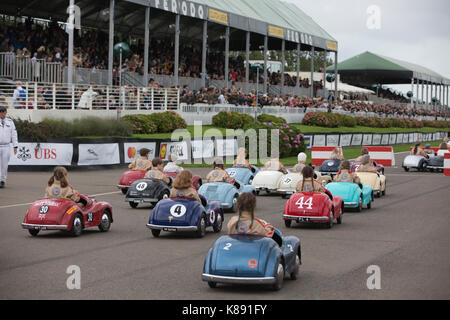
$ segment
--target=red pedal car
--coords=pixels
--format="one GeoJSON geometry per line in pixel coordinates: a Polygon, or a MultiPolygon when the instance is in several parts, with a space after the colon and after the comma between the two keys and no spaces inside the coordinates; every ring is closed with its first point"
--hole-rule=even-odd
{"type": "Polygon", "coordinates": [[[283,217],[286,227],[290,228],[292,221],[301,222],[311,222],[326,223],[327,228],[332,228],[335,219],[337,223],[341,225],[344,211],[344,205],[342,197],[338,196],[332,196],[328,189],[326,193],[318,192],[305,192],[293,194],[286,203],[284,208],[283,217]]]}
{"type": "Polygon", "coordinates": [[[41,230],[55,230],[68,231],[74,236],[80,236],[84,228],[94,227],[98,227],[101,232],[108,232],[113,221],[112,208],[108,202],[97,202],[95,199],[85,195],[80,195],[82,204],[80,204],[68,199],[43,199],[35,201],[28,209],[22,225],[23,229],[27,229],[32,236],[37,236],[41,230]]]}
{"type": "MultiPolygon", "coordinates": [[[[134,181],[138,180],[143,179],[147,171],[143,170],[129,170],[124,173],[121,178],[117,186],[121,190],[123,194],[127,193],[128,189],[134,181]]],[[[192,179],[192,184],[197,191],[202,184],[202,179],[199,175],[194,175],[192,179]]],[[[168,176],[174,179],[176,177],[177,173],[164,173],[168,176]]]]}

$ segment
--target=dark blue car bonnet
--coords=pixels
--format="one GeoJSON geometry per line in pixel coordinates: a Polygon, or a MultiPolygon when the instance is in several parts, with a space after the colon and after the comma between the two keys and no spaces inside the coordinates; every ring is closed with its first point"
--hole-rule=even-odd
{"type": "Polygon", "coordinates": [[[262,237],[243,235],[234,235],[230,236],[223,236],[217,240],[212,249],[210,264],[210,270],[204,270],[208,273],[220,276],[243,277],[263,277],[266,273],[267,264],[270,259],[271,254],[278,246],[274,241],[268,238],[262,237]]]}
{"type": "Polygon", "coordinates": [[[332,173],[339,172],[339,168],[341,161],[339,160],[328,160],[324,161],[320,168],[320,172],[328,172],[332,173]]]}
{"type": "Polygon", "coordinates": [[[201,205],[198,201],[186,199],[166,199],[159,202],[152,211],[150,215],[149,223],[154,225],[191,226],[197,225],[199,216],[203,209],[201,205]]]}

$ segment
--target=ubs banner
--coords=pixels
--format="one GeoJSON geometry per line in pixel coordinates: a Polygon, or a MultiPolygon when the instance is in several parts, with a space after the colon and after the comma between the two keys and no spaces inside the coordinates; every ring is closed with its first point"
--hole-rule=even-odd
{"type": "Polygon", "coordinates": [[[120,164],[119,143],[112,143],[110,144],[79,144],[79,157],[78,164],[79,166],[92,165],[105,165],[120,164]]]}
{"type": "Polygon", "coordinates": [[[73,144],[53,143],[19,143],[17,154],[15,156],[11,146],[11,155],[9,165],[32,166],[59,166],[57,165],[66,166],[70,166],[72,162],[73,152],[73,144]]]}

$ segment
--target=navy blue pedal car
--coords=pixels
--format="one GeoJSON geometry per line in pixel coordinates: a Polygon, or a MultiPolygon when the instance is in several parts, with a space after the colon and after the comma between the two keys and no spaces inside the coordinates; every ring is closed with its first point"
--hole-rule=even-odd
{"type": "Polygon", "coordinates": [[[207,282],[211,288],[215,288],[218,283],[241,284],[257,284],[268,285],[274,290],[280,290],[283,285],[284,277],[287,276],[294,280],[298,278],[301,261],[301,249],[300,240],[294,236],[283,237],[279,230],[275,230],[274,236],[271,238],[248,235],[229,235],[220,237],[209,250],[205,259],[202,280],[207,282]]]}
{"type": "Polygon", "coordinates": [[[223,210],[220,204],[216,201],[211,201],[207,203],[205,198],[201,197],[202,203],[193,199],[183,198],[171,198],[162,200],[155,206],[150,215],[147,226],[151,231],[154,237],[159,237],[161,231],[174,232],[193,232],[199,237],[205,236],[207,227],[212,227],[213,231],[217,233],[221,231],[224,219],[223,210]]]}

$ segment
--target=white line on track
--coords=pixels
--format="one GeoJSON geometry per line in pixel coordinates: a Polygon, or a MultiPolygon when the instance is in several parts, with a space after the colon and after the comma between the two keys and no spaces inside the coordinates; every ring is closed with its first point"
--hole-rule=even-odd
{"type": "MultiPolygon", "coordinates": [[[[4,206],[0,206],[0,209],[3,209],[17,207],[31,205],[33,202],[30,203],[16,204],[4,206]]],[[[99,194],[89,195],[91,197],[101,196],[114,194],[121,193],[121,191],[116,191],[114,192],[103,193],[99,194]]]]}

